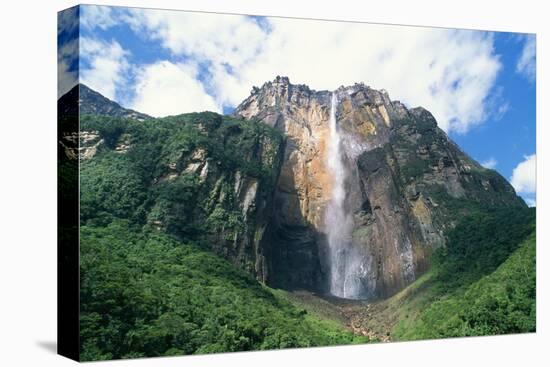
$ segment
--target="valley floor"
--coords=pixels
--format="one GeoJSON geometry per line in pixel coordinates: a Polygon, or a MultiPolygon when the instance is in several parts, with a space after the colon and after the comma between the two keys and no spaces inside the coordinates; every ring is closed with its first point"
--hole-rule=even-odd
{"type": "Polygon", "coordinates": [[[332,320],[347,328],[355,334],[365,336],[374,341],[386,342],[391,341],[391,331],[395,323],[396,319],[388,318],[385,317],[388,312],[388,302],[383,301],[377,302],[373,302],[343,299],[326,295],[320,295],[307,291],[302,290],[285,293],[285,297],[298,307],[300,307],[323,318],[332,320]]]}
{"type": "Polygon", "coordinates": [[[535,233],[533,232],[505,261],[492,272],[471,283],[452,290],[443,287],[435,271],[429,271],[400,292],[387,299],[373,302],[344,299],[302,291],[287,292],[278,290],[273,291],[286,298],[296,306],[323,319],[337,323],[351,331],[356,335],[368,337],[372,341],[386,342],[401,340],[411,340],[466,336],[506,334],[532,332],[536,331],[535,285],[535,233]]]}

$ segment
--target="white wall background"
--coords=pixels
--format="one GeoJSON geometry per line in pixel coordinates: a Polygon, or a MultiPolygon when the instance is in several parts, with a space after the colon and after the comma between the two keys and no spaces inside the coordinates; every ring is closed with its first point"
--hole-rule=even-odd
{"type": "MultiPolygon", "coordinates": [[[[34,3],[13,0],[3,2],[0,14],[0,86],[1,90],[0,131],[0,366],[68,366],[74,363],[55,354],[56,322],[56,12],[77,3],[72,1],[43,1],[34,3]]],[[[276,0],[270,1],[236,0],[187,0],[183,1],[155,0],[110,0],[95,3],[192,10],[331,19],[528,32],[537,32],[538,146],[538,190],[537,194],[538,214],[538,305],[537,334],[341,347],[199,356],[112,362],[102,362],[101,366],[261,366],[400,366],[528,366],[548,365],[550,358],[548,347],[550,339],[549,322],[550,265],[548,245],[548,196],[543,188],[548,186],[548,175],[543,167],[548,165],[548,150],[543,143],[548,136],[549,100],[550,35],[545,2],[539,0],[505,1],[462,0],[458,1],[422,0],[355,1],[351,0],[323,1],[276,0]]]]}

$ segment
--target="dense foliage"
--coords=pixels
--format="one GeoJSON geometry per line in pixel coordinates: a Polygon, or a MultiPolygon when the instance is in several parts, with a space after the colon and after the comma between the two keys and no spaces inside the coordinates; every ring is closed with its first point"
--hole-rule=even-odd
{"type": "Polygon", "coordinates": [[[442,249],[434,255],[434,266],[421,290],[408,298],[402,308],[407,310],[395,328],[393,334],[394,338],[403,340],[463,336],[486,335],[536,331],[536,296],[535,209],[501,210],[475,214],[464,218],[449,235],[449,241],[446,249],[442,249]]]}
{"type": "Polygon", "coordinates": [[[473,213],[461,219],[455,228],[448,234],[448,245],[444,248],[439,249],[435,254],[434,263],[434,269],[437,273],[437,281],[447,290],[452,290],[477,280],[483,276],[491,273],[517,249],[525,238],[533,232],[535,225],[535,209],[530,208],[520,209],[508,209],[504,208],[485,212],[473,213]]]}
{"type": "Polygon", "coordinates": [[[262,190],[271,190],[277,169],[277,159],[282,141],[281,135],[266,125],[252,121],[247,122],[211,113],[199,113],[142,121],[85,115],[81,121],[81,130],[97,133],[102,141],[93,159],[83,160],[80,173],[81,197],[81,359],[89,360],[298,347],[365,342],[366,338],[355,336],[341,326],[307,313],[256,281],[252,276],[209,251],[213,245],[209,234],[224,229],[222,235],[233,241],[234,233],[241,233],[246,225],[229,178],[237,172],[258,181],[262,190]],[[212,180],[207,182],[196,172],[185,170],[199,158],[202,165],[207,159],[212,180]]]}
{"type": "Polygon", "coordinates": [[[269,191],[274,183],[278,166],[276,161],[282,141],[280,133],[266,125],[255,121],[246,122],[208,112],[168,117],[152,121],[137,121],[98,116],[84,116],[81,120],[81,129],[87,131],[97,131],[103,141],[93,159],[84,161],[81,168],[81,222],[86,223],[106,224],[113,218],[130,219],[134,224],[160,223],[170,232],[183,238],[196,240],[197,234],[208,232],[206,227],[213,210],[217,209],[216,214],[209,220],[228,219],[238,222],[243,220],[234,211],[235,198],[229,196],[231,190],[227,190],[225,201],[217,208],[211,206],[219,204],[210,198],[213,187],[200,184],[198,174],[184,171],[185,166],[193,162],[193,155],[198,152],[205,156],[200,158],[209,162],[211,171],[218,171],[219,176],[228,176],[238,171],[244,176],[260,180],[262,190],[269,191]],[[122,154],[114,148],[122,142],[128,146],[126,153],[122,154]],[[175,179],[167,181],[166,176],[173,171],[179,172],[175,179]]]}
{"type": "MultiPolygon", "coordinates": [[[[354,336],[341,326],[291,303],[283,295],[260,284],[251,276],[210,251],[215,245],[228,251],[235,238],[253,226],[241,211],[234,187],[236,173],[259,182],[264,194],[272,190],[276,178],[283,139],[279,133],[265,124],[253,121],[246,122],[208,112],[174,116],[155,120],[141,121],[95,116],[82,116],[80,129],[98,133],[102,140],[93,159],[84,160],[80,168],[81,250],[81,358],[89,360],[344,344],[366,342],[367,338],[354,336]],[[186,167],[208,161],[208,178],[186,167]]],[[[391,334],[396,340],[533,331],[535,327],[535,210],[524,208],[522,202],[495,200],[484,200],[486,194],[478,182],[476,191],[468,190],[472,197],[457,199],[435,185],[427,185],[424,193],[440,205],[437,220],[457,224],[448,234],[447,246],[432,255],[433,268],[414,287],[414,293],[395,307],[401,320],[391,334]]],[[[403,185],[440,162],[409,156],[398,182],[403,185]]],[[[502,179],[494,172],[473,167],[472,178],[498,189],[502,179]]],[[[371,151],[369,157],[375,162],[382,162],[388,154],[399,155],[411,142],[403,140],[396,143],[395,151],[389,152],[381,148],[371,151]]],[[[423,137],[418,144],[425,145],[435,136],[435,125],[427,122],[417,126],[423,137]]]]}
{"type": "Polygon", "coordinates": [[[183,244],[175,238],[156,230],[142,232],[127,221],[117,219],[105,227],[82,226],[81,231],[81,330],[82,360],[90,360],[236,351],[342,344],[365,342],[366,338],[354,336],[340,327],[309,314],[305,310],[297,308],[284,299],[276,296],[249,275],[220,258],[191,244],[183,244]]]}

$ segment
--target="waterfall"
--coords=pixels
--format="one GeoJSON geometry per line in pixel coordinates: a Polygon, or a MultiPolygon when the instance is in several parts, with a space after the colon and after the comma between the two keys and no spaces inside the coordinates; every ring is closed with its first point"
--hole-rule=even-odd
{"type": "Polygon", "coordinates": [[[353,217],[346,208],[346,192],[345,187],[348,170],[344,163],[343,149],[341,136],[336,117],[337,101],[337,94],[333,92],[331,100],[330,117],[330,136],[328,144],[327,165],[332,178],[332,188],[331,197],[327,205],[325,215],[325,224],[330,256],[330,293],[338,297],[355,299],[360,297],[361,285],[360,281],[361,265],[360,258],[353,246],[351,239],[353,227],[353,217]]]}

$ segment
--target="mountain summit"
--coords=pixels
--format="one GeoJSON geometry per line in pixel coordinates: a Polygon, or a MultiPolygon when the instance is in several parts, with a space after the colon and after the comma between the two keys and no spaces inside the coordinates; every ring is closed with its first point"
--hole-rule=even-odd
{"type": "Polygon", "coordinates": [[[142,120],[151,119],[152,117],[146,114],[122,107],[117,103],[107,98],[81,83],[75,86],[58,100],[58,108],[61,116],[71,115],[76,117],[80,112],[80,115],[97,115],[142,120]],[[77,104],[71,102],[75,100],[79,100],[77,104]]]}
{"type": "Polygon", "coordinates": [[[496,171],[485,169],[459,149],[438,126],[433,116],[423,108],[408,108],[385,93],[361,84],[320,92],[280,77],[252,91],[231,116],[206,111],[145,120],[92,91],[86,91],[79,103],[77,89],[60,100],[58,160],[61,234],[66,252],[72,250],[80,265],[80,326],[84,360],[141,355],[159,356],[177,349],[189,354],[209,350],[240,350],[344,344],[354,342],[400,340],[462,335],[482,335],[535,330],[535,214],[496,171]],[[80,107],[62,109],[64,100],[80,107]],[[107,308],[111,313],[108,319],[99,318],[107,308]],[[130,337],[140,341],[131,345],[124,342],[130,337]],[[495,319],[495,299],[500,307],[495,319]]]}
{"type": "Polygon", "coordinates": [[[285,287],[325,288],[335,277],[334,272],[340,273],[340,294],[352,298],[368,298],[387,297],[413,281],[429,267],[428,259],[433,250],[445,244],[445,231],[453,226],[462,213],[473,207],[525,207],[524,203],[515,193],[511,185],[495,171],[486,169],[469,157],[440,129],[431,113],[422,107],[409,109],[398,101],[392,101],[384,90],[375,90],[361,83],[339,88],[335,91],[315,91],[304,85],[294,85],[285,77],[278,77],[273,81],[253,89],[251,95],[236,108],[234,115],[245,119],[258,119],[281,131],[286,137],[284,158],[275,193],[273,217],[264,242],[270,253],[271,281],[285,287]],[[344,195],[340,200],[345,215],[338,221],[327,219],[331,214],[328,209],[339,174],[344,195]],[[329,241],[334,233],[334,226],[338,227],[340,242],[348,243],[334,252],[329,241]],[[332,157],[331,141],[337,135],[340,157],[332,157]],[[341,160],[342,172],[334,172],[330,165],[333,159],[341,160]],[[331,112],[336,122],[336,133],[330,128],[331,112]]]}
{"type": "MultiPolygon", "coordinates": [[[[411,283],[430,267],[429,259],[434,250],[447,244],[446,234],[461,217],[475,210],[509,207],[522,208],[526,206],[508,182],[494,170],[486,169],[469,157],[440,129],[431,113],[423,108],[408,108],[400,102],[391,100],[387,92],[373,89],[361,83],[331,91],[315,91],[304,85],[291,84],[287,77],[278,77],[258,88],[253,88],[251,95],[238,106],[232,116],[220,116],[214,113],[186,114],[154,120],[160,135],[152,135],[147,115],[124,108],[82,85],[80,85],[80,115],[121,117],[140,120],[138,125],[117,120],[117,129],[107,129],[105,124],[115,123],[94,118],[81,118],[80,155],[84,161],[82,177],[86,177],[88,161],[111,150],[120,157],[127,155],[136,167],[149,166],[139,169],[139,187],[152,195],[142,203],[139,195],[131,198],[144,223],[185,237],[188,227],[213,224],[204,234],[213,251],[270,285],[288,289],[303,288],[347,298],[371,299],[388,297],[411,283]],[[160,187],[180,187],[187,176],[194,176],[192,201],[181,202],[185,195],[169,201],[157,196],[160,187]]],[[[97,188],[83,188],[93,193],[97,188]]]]}

